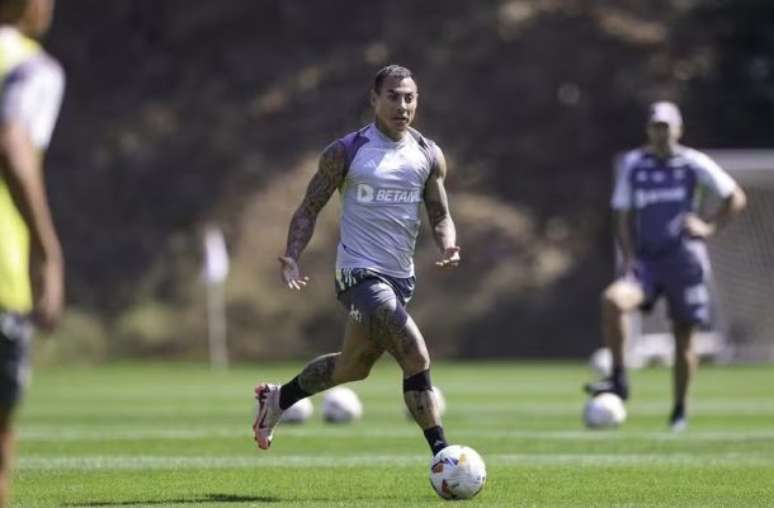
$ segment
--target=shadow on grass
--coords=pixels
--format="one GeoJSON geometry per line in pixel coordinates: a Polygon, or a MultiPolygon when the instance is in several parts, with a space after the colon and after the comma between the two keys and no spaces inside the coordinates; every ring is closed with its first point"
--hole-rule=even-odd
{"type": "Polygon", "coordinates": [[[197,504],[209,502],[232,503],[252,502],[257,503],[276,503],[282,500],[276,497],[260,496],[244,496],[229,494],[207,494],[207,495],[195,498],[170,499],[158,500],[107,501],[88,501],[77,503],[67,503],[62,506],[75,508],[80,507],[111,507],[134,506],[159,506],[175,504],[197,504]]]}

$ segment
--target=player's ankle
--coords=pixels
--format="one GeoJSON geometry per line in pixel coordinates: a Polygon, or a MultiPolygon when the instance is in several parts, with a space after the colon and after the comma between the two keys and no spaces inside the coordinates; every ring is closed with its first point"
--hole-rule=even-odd
{"type": "Polygon", "coordinates": [[[298,380],[298,375],[289,382],[281,386],[280,390],[279,405],[280,409],[285,410],[294,404],[299,400],[309,397],[311,395],[300,387],[298,380]]]}
{"type": "Polygon", "coordinates": [[[685,402],[679,402],[674,404],[670,417],[670,421],[673,422],[685,418],[685,402]]]}
{"type": "Polygon", "coordinates": [[[432,451],[433,455],[437,454],[441,450],[447,447],[448,443],[446,440],[442,426],[438,425],[424,430],[423,432],[428,443],[432,451]]]}

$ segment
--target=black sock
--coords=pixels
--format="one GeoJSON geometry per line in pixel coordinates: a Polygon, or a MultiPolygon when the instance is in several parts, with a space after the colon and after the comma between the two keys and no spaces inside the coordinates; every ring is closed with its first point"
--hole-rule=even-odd
{"type": "Polygon", "coordinates": [[[294,379],[287,383],[282,385],[280,391],[280,398],[279,403],[280,409],[285,410],[294,404],[299,400],[309,397],[311,394],[307,393],[298,385],[298,375],[294,379]]]}
{"type": "Polygon", "coordinates": [[[680,402],[675,404],[673,408],[670,420],[672,422],[685,417],[685,407],[684,403],[680,402]]]}
{"type": "Polygon", "coordinates": [[[614,366],[612,370],[612,374],[611,376],[613,381],[618,384],[626,384],[626,374],[625,370],[623,366],[614,366]]]}
{"type": "Polygon", "coordinates": [[[434,426],[423,431],[426,439],[432,451],[433,455],[437,454],[439,451],[448,446],[444,433],[442,426],[434,426]]]}

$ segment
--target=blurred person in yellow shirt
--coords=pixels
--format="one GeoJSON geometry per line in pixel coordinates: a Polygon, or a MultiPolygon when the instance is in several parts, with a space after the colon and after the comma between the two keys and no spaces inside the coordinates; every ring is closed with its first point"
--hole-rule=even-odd
{"type": "Polygon", "coordinates": [[[62,251],[50,213],[43,175],[43,153],[48,145],[58,114],[64,89],[64,74],[59,64],[46,53],[35,39],[47,33],[53,14],[54,0],[0,0],[0,508],[8,503],[8,487],[14,444],[12,421],[14,410],[21,397],[28,371],[27,352],[34,327],[53,328],[62,312],[64,296],[64,275],[62,251]]]}

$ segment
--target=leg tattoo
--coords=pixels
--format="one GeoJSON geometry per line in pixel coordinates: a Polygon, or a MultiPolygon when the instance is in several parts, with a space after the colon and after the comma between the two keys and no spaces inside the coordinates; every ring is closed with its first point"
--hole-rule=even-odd
{"type": "Polygon", "coordinates": [[[424,340],[418,328],[402,306],[395,308],[385,305],[377,309],[371,321],[371,330],[372,336],[377,337],[382,341],[386,349],[394,356],[404,370],[413,374],[429,368],[429,359],[424,340]]]}
{"type": "Polygon", "coordinates": [[[432,427],[441,425],[441,420],[436,401],[429,389],[422,391],[408,391],[404,392],[404,400],[406,405],[414,419],[423,430],[432,427]]]}
{"type": "Polygon", "coordinates": [[[318,357],[307,364],[298,376],[298,384],[303,390],[311,395],[322,391],[334,386],[333,375],[337,359],[341,353],[332,353],[318,357]]]}
{"type": "Polygon", "coordinates": [[[429,371],[430,362],[426,344],[418,328],[402,306],[384,305],[377,309],[371,321],[371,335],[378,338],[389,352],[396,358],[404,373],[403,391],[405,403],[412,416],[422,430],[433,454],[447,446],[441,422],[440,414],[437,402],[431,391],[432,386],[429,371]]]}

